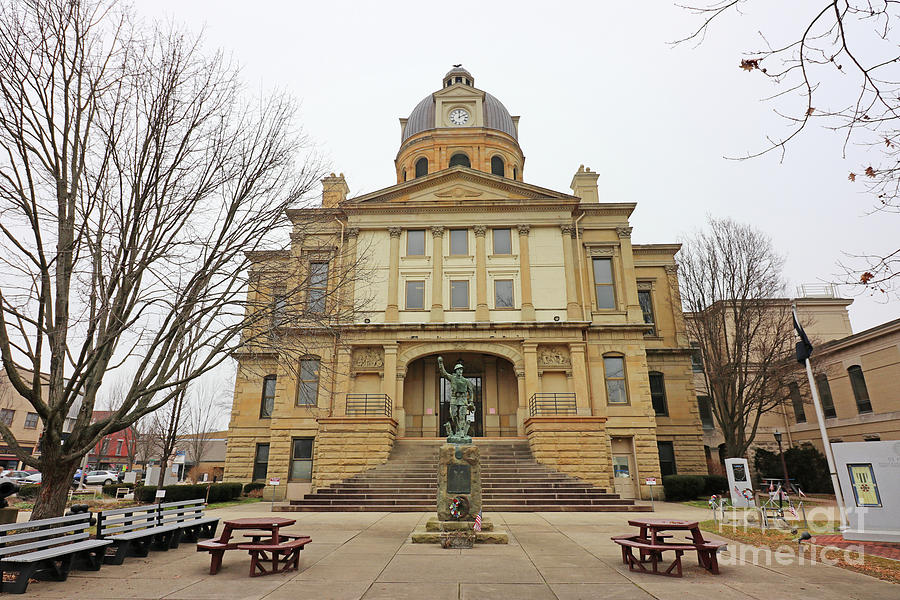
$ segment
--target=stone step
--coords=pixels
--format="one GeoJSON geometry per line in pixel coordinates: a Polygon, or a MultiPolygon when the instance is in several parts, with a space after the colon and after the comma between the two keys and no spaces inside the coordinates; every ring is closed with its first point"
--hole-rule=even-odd
{"type": "MultiPolygon", "coordinates": [[[[612,506],[602,505],[568,505],[549,504],[545,505],[495,505],[484,509],[496,512],[649,512],[652,508],[648,505],[638,505],[634,504],[625,506],[616,505],[612,506]]],[[[429,512],[433,510],[433,506],[425,507],[414,505],[339,505],[317,504],[306,504],[304,505],[275,505],[272,510],[276,512],[429,512]]]]}

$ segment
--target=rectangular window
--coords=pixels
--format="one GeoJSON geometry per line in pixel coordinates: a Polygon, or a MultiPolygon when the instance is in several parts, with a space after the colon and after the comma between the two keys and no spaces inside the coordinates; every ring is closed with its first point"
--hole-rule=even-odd
{"type": "Polygon", "coordinates": [[[860,366],[855,365],[848,368],[848,373],[852,389],[856,402],[859,414],[873,412],[863,372],[860,366]]]}
{"type": "Polygon", "coordinates": [[[104,438],[101,443],[100,453],[98,453],[102,456],[108,455],[110,443],[110,438],[104,438]]]}
{"type": "Polygon", "coordinates": [[[598,309],[614,309],[616,306],[612,270],[612,260],[604,258],[593,258],[593,270],[596,295],[596,300],[598,309]]]}
{"type": "Polygon", "coordinates": [[[271,418],[274,406],[274,402],[276,390],[276,383],[277,379],[276,375],[267,375],[263,381],[263,385],[260,412],[260,418],[271,418]]]}
{"type": "Polygon", "coordinates": [[[314,438],[294,438],[292,441],[292,452],[289,479],[293,481],[311,481],[313,450],[313,442],[314,438]]]}
{"type": "Polygon", "coordinates": [[[275,287],[273,291],[273,303],[272,322],[273,326],[279,326],[285,322],[287,303],[287,298],[286,287],[281,285],[275,287]]]}
{"type": "Polygon", "coordinates": [[[9,409],[0,409],[0,419],[6,426],[11,426],[14,418],[15,410],[9,409]]]}
{"type": "Polygon", "coordinates": [[[798,385],[792,382],[789,386],[789,391],[795,417],[796,423],[805,423],[806,421],[805,413],[802,399],[798,385]]]}
{"type": "Polygon", "coordinates": [[[667,402],[666,398],[665,389],[664,377],[663,373],[657,372],[650,372],[649,376],[650,390],[652,403],[656,416],[668,416],[667,402]]]}
{"type": "Polygon", "coordinates": [[[299,379],[297,405],[300,406],[316,406],[319,381],[320,361],[317,359],[302,359],[300,362],[300,375],[299,379]]]}
{"type": "Polygon", "coordinates": [[[462,281],[450,281],[450,309],[469,309],[469,283],[466,279],[462,281]]]}
{"type": "Polygon", "coordinates": [[[674,451],[674,444],[670,441],[657,441],[660,467],[662,476],[677,474],[677,470],[674,451]]]}
{"type": "MultiPolygon", "coordinates": [[[[639,304],[642,310],[643,316],[643,320],[645,324],[655,324],[653,309],[651,291],[649,290],[638,290],[638,296],[639,304]]],[[[655,327],[643,333],[646,336],[654,337],[657,335],[655,327]]]]}
{"type": "Polygon", "coordinates": [[[328,262],[312,262],[310,265],[310,271],[307,301],[307,310],[312,313],[324,313],[326,306],[326,297],[329,267],[328,262]]]}
{"type": "Polygon", "coordinates": [[[512,254],[511,229],[493,229],[493,253],[497,255],[507,255],[512,254]]]}
{"type": "Polygon", "coordinates": [[[821,402],[825,418],[836,418],[836,411],[830,389],[830,386],[826,374],[820,374],[815,377],[816,385],[821,402]]]}
{"type": "Polygon", "coordinates": [[[419,310],[424,309],[425,282],[420,280],[418,281],[406,281],[405,308],[408,310],[419,310]]]}
{"type": "Polygon", "coordinates": [[[450,255],[468,255],[467,229],[450,229],[450,255]]]}
{"type": "Polygon", "coordinates": [[[121,457],[122,453],[122,449],[124,444],[124,440],[120,439],[117,442],[116,455],[121,457]]]}
{"type": "Polygon", "coordinates": [[[703,372],[703,364],[702,351],[699,342],[691,342],[691,354],[692,372],[703,372]]]}
{"type": "Polygon", "coordinates": [[[407,233],[407,256],[425,256],[425,230],[409,230],[407,233]]]}
{"type": "Polygon", "coordinates": [[[513,280],[494,280],[495,294],[495,308],[499,309],[506,308],[514,308],[514,291],[513,280]]]}
{"type": "Polygon", "coordinates": [[[268,442],[263,444],[257,444],[254,460],[252,479],[255,480],[265,480],[267,472],[269,453],[269,446],[268,442]]]}
{"type": "Polygon", "coordinates": [[[26,416],[24,428],[29,429],[36,429],[38,422],[38,414],[36,413],[28,412],[26,416]]]}
{"type": "Polygon", "coordinates": [[[628,402],[625,383],[625,377],[624,358],[620,357],[604,357],[604,364],[608,402],[610,404],[624,404],[628,402]]]}
{"type": "Polygon", "coordinates": [[[698,396],[697,398],[700,417],[703,429],[714,429],[714,418],[711,407],[711,399],[707,396],[698,396]]]}

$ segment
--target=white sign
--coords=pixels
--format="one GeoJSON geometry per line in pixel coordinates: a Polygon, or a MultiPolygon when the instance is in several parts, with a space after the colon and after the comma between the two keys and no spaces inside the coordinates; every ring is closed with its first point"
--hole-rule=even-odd
{"type": "Polygon", "coordinates": [[[175,464],[184,464],[185,462],[186,456],[186,452],[184,451],[176,451],[175,456],[173,462],[175,464]]]}
{"type": "Polygon", "coordinates": [[[741,458],[727,458],[725,463],[729,486],[731,501],[732,506],[739,508],[750,507],[755,507],[754,496],[750,479],[748,460],[741,458]]]}
{"type": "Polygon", "coordinates": [[[273,477],[269,479],[269,485],[275,486],[280,485],[280,478],[274,477],[273,477]]]}
{"type": "Polygon", "coordinates": [[[656,478],[646,478],[645,483],[645,484],[649,486],[653,486],[657,485],[657,482],[656,478]]]}
{"type": "Polygon", "coordinates": [[[155,498],[160,499],[164,498],[166,494],[166,490],[162,489],[163,490],[157,490],[156,493],[155,498]]]}
{"type": "Polygon", "coordinates": [[[843,530],[844,539],[851,540],[900,543],[900,441],[881,441],[877,442],[848,442],[831,444],[840,485],[846,505],[849,528],[843,530]]]}

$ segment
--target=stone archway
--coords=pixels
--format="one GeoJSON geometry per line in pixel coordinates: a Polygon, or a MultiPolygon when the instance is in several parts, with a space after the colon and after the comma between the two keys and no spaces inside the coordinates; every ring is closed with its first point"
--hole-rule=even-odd
{"type": "Polygon", "coordinates": [[[520,372],[524,370],[524,361],[521,351],[509,344],[502,342],[429,342],[408,347],[399,352],[397,358],[397,370],[401,373],[405,373],[409,363],[419,358],[430,355],[458,353],[472,353],[492,355],[505,359],[511,363],[516,371],[520,372]]]}
{"type": "Polygon", "coordinates": [[[518,369],[513,359],[506,357],[516,355],[505,346],[485,348],[486,344],[458,344],[424,344],[402,353],[403,363],[398,359],[398,372],[404,373],[402,397],[403,401],[404,435],[410,437],[442,437],[441,425],[449,418],[448,392],[438,373],[436,356],[443,355],[445,362],[445,368],[450,371],[457,360],[462,360],[465,366],[465,375],[471,378],[476,390],[476,411],[471,433],[474,437],[508,437],[518,435],[518,412],[521,392],[517,376],[518,369]]]}

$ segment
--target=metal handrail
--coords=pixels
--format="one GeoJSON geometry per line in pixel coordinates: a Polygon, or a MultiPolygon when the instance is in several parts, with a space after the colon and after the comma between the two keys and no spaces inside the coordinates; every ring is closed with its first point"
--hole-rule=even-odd
{"type": "Polygon", "coordinates": [[[392,399],[386,394],[347,393],[346,396],[345,411],[347,416],[392,416],[392,399]]]}
{"type": "Polygon", "coordinates": [[[529,402],[530,416],[549,415],[573,415],[577,414],[576,401],[576,395],[572,392],[564,393],[536,393],[531,397],[529,402]]]}

